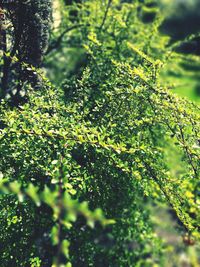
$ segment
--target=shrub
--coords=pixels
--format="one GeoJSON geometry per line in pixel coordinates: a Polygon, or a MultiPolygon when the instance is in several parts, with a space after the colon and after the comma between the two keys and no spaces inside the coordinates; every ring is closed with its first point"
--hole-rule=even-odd
{"type": "Polygon", "coordinates": [[[199,238],[199,216],[198,212],[199,198],[198,190],[199,184],[199,114],[198,107],[184,99],[178,98],[160,83],[158,78],[163,65],[167,60],[169,52],[165,46],[166,40],[158,34],[159,18],[149,25],[143,23],[137,15],[139,3],[122,3],[118,0],[110,1],[106,5],[101,1],[89,0],[77,6],[81,25],[67,38],[69,43],[81,44],[86,61],[73,73],[62,83],[62,88],[53,86],[40,70],[23,63],[23,68],[35,73],[40,81],[40,91],[29,88],[26,102],[14,108],[3,100],[1,110],[1,144],[0,148],[1,160],[1,239],[5,241],[1,249],[1,266],[96,266],[162,266],[163,244],[154,232],[146,202],[153,201],[168,203],[184,231],[189,233],[195,239],[199,238]],[[185,169],[174,177],[168,163],[166,152],[169,148],[181,155],[180,160],[185,164],[185,169]]]}

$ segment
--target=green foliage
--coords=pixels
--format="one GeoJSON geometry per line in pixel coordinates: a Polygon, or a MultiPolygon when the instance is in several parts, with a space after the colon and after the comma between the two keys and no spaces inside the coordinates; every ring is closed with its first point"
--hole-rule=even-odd
{"type": "Polygon", "coordinates": [[[1,228],[0,237],[4,244],[0,249],[1,259],[1,266],[53,266],[57,267],[66,266],[162,266],[162,261],[164,244],[155,234],[146,203],[152,201],[167,203],[173,211],[183,231],[189,233],[194,239],[199,240],[199,175],[200,141],[199,108],[185,99],[178,98],[160,83],[160,72],[172,51],[166,48],[167,38],[160,36],[158,30],[161,19],[157,16],[151,24],[144,24],[140,14],[143,4],[139,2],[113,0],[109,1],[91,0],[72,5],[77,12],[75,20],[70,17],[72,6],[64,6],[64,18],[61,24],[61,32],[56,33],[50,45],[52,52],[59,34],[63,34],[62,29],[65,25],[73,30],[62,35],[59,45],[67,47],[68,58],[72,58],[79,45],[85,62],[75,61],[65,73],[66,79],[62,81],[60,88],[51,84],[40,71],[23,63],[23,68],[33,72],[40,79],[40,90],[34,91],[30,86],[25,103],[13,108],[3,99],[0,114],[1,129],[0,134],[0,150],[1,228]],[[185,167],[181,172],[174,174],[167,156],[169,149],[180,155],[178,159],[185,167]]]}

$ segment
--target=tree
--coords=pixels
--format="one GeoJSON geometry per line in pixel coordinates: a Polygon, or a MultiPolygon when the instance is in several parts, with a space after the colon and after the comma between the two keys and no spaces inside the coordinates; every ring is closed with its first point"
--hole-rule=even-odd
{"type": "Polygon", "coordinates": [[[42,62],[42,58],[47,48],[51,14],[51,0],[45,1],[22,1],[18,2],[7,0],[9,1],[1,1],[2,8],[4,8],[5,22],[3,23],[8,25],[4,35],[5,36],[4,41],[5,45],[3,49],[4,51],[4,64],[3,75],[1,83],[1,94],[3,98],[7,94],[13,94],[13,89],[16,89],[16,84],[11,84],[17,80],[18,80],[17,89],[15,95],[11,97],[16,99],[16,103],[19,97],[21,92],[24,88],[24,84],[30,80],[34,87],[37,83],[37,78],[33,74],[26,70],[23,70],[22,63],[31,64],[32,66],[39,67],[42,62]],[[19,62],[12,64],[12,59],[15,55],[19,62]]]}

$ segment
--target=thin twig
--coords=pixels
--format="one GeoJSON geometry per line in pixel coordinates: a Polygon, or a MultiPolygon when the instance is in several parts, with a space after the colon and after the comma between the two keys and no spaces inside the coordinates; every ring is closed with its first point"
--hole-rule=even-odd
{"type": "Polygon", "coordinates": [[[104,16],[100,27],[100,31],[101,31],[104,25],[107,18],[108,12],[112,2],[112,0],[108,0],[108,2],[104,16]]]}
{"type": "Polygon", "coordinates": [[[53,50],[58,48],[62,41],[62,40],[67,33],[71,31],[80,27],[86,26],[90,26],[90,24],[76,24],[78,25],[74,25],[64,30],[57,39],[58,40],[51,42],[53,43],[49,45],[49,47],[46,52],[46,55],[53,51],[53,50]]]}

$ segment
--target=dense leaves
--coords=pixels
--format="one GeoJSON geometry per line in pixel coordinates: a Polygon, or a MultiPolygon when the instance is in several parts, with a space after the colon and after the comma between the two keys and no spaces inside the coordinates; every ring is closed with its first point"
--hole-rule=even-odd
{"type": "Polygon", "coordinates": [[[39,69],[8,55],[13,63],[19,60],[23,68],[37,76],[40,90],[36,90],[31,81],[27,80],[26,100],[16,107],[10,106],[9,101],[2,100],[0,116],[1,126],[0,134],[1,198],[1,230],[0,235],[5,244],[0,247],[1,255],[1,266],[111,266],[162,266],[164,245],[154,232],[146,203],[151,202],[167,203],[171,207],[182,230],[190,235],[193,240],[199,240],[199,177],[200,139],[199,108],[185,99],[177,98],[162,82],[160,72],[173,54],[172,49],[166,46],[168,39],[159,35],[158,29],[161,20],[156,13],[150,24],[144,24],[144,18],[141,14],[141,10],[146,8],[140,1],[136,2],[115,0],[111,1],[101,1],[92,0],[75,3],[63,3],[63,17],[59,32],[54,31],[49,48],[48,57],[52,57],[56,47],[60,56],[62,50],[68,47],[67,52],[71,66],[62,78],[61,86],[54,86],[39,69]],[[185,166],[175,174],[169,163],[169,150],[174,158],[179,155],[178,164],[185,166]],[[79,56],[72,59],[77,52],[79,56]]]}

